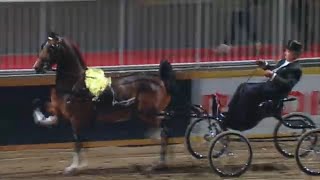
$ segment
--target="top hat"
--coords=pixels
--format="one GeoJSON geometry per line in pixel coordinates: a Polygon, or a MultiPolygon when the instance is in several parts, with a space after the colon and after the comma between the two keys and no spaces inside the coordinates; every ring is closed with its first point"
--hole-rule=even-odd
{"type": "Polygon", "coordinates": [[[287,45],[286,48],[287,49],[291,51],[297,52],[301,52],[302,50],[302,44],[296,40],[289,40],[287,45]]]}

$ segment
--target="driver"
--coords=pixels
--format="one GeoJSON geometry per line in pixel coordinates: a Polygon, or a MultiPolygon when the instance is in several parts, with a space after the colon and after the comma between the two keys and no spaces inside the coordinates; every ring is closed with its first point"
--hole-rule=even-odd
{"type": "Polygon", "coordinates": [[[268,78],[268,80],[264,82],[252,83],[243,83],[239,85],[231,100],[229,104],[228,117],[226,122],[227,126],[236,126],[237,128],[243,126],[244,128],[254,122],[253,118],[257,111],[258,105],[262,102],[268,100],[275,99],[279,99],[288,96],[289,93],[298,82],[299,82],[302,75],[302,71],[299,63],[297,60],[300,56],[302,51],[302,47],[301,43],[295,40],[289,40],[285,52],[285,58],[280,60],[273,66],[264,61],[259,60],[255,62],[258,66],[264,70],[264,76],[268,78]],[[229,123],[232,121],[234,123],[229,123]]]}

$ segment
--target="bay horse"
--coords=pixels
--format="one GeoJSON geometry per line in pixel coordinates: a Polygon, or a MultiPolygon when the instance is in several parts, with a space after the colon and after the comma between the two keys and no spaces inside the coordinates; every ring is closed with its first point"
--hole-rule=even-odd
{"type": "Polygon", "coordinates": [[[159,68],[159,74],[155,76],[145,75],[130,75],[123,77],[111,77],[112,83],[98,97],[99,101],[93,101],[92,97],[85,86],[86,73],[88,69],[80,52],[76,45],[69,40],[60,36],[55,33],[50,33],[48,38],[42,46],[37,59],[33,67],[36,73],[44,73],[50,70],[56,65],[56,72],[55,87],[51,89],[50,101],[47,105],[47,111],[53,115],[49,117],[45,117],[41,111],[39,105],[36,105],[33,113],[35,122],[45,125],[56,124],[61,118],[70,121],[72,127],[74,138],[74,152],[72,164],[65,168],[65,173],[73,172],[81,167],[82,158],[80,154],[82,147],[81,132],[90,126],[93,121],[98,121],[112,123],[135,116],[151,129],[154,128],[161,131],[161,139],[160,162],[155,167],[166,165],[166,155],[168,140],[168,133],[163,116],[158,115],[165,110],[171,101],[172,91],[175,81],[175,74],[171,65],[168,61],[161,61],[159,68]]]}

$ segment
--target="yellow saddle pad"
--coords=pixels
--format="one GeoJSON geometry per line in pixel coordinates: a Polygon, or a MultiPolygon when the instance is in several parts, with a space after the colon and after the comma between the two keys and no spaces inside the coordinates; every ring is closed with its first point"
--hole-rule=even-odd
{"type": "Polygon", "coordinates": [[[98,98],[105,89],[111,86],[112,80],[111,82],[111,77],[105,77],[104,71],[101,69],[88,68],[85,73],[85,84],[88,89],[93,96],[94,96],[93,100],[97,100],[98,98]]]}

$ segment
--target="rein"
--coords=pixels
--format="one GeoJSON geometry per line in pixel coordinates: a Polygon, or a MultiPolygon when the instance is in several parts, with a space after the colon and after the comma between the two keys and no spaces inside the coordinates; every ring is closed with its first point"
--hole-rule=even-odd
{"type": "Polygon", "coordinates": [[[252,71],[249,75],[248,80],[247,78],[246,82],[250,82],[249,81],[254,75],[258,70],[258,68],[256,68],[256,69],[252,71]]]}

